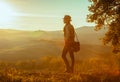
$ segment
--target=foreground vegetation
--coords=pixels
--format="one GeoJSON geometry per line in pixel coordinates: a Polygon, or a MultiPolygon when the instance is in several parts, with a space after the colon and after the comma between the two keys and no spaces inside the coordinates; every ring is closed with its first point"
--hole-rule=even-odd
{"type": "Polygon", "coordinates": [[[76,63],[75,68],[75,72],[71,74],[67,73],[64,73],[64,66],[63,61],[59,58],[61,57],[52,57],[48,56],[50,57],[43,57],[42,59],[38,60],[28,60],[24,61],[10,62],[1,61],[0,64],[0,82],[120,82],[120,78],[119,67],[117,62],[114,62],[114,57],[111,57],[111,59],[103,59],[95,58],[84,60],[77,60],[76,63]]]}

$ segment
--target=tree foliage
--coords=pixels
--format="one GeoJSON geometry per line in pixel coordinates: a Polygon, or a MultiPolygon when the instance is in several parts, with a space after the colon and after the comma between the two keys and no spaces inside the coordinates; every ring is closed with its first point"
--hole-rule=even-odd
{"type": "Polygon", "coordinates": [[[92,3],[91,4],[88,8],[90,12],[87,16],[87,21],[90,22],[94,22],[96,24],[95,29],[97,30],[101,30],[99,29],[107,27],[107,33],[106,31],[104,38],[103,36],[103,41],[105,45],[109,43],[112,44],[113,48],[113,52],[116,53],[120,52],[120,0],[90,0],[88,1],[92,3]]]}

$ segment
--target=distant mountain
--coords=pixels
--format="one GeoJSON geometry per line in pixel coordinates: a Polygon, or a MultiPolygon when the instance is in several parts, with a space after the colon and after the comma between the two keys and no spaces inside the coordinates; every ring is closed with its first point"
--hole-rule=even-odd
{"type": "MultiPolygon", "coordinates": [[[[63,32],[61,31],[27,31],[9,30],[0,30],[0,60],[19,60],[34,59],[38,59],[42,57],[43,56],[52,55],[56,56],[60,56],[61,55],[64,44],[63,32]]],[[[77,53],[80,57],[82,59],[92,57],[96,57],[103,56],[107,54],[112,54],[111,52],[111,48],[107,46],[103,46],[101,41],[99,39],[104,36],[104,31],[100,31],[96,32],[93,27],[82,27],[77,29],[76,28],[76,32],[78,37],[81,44],[81,51],[77,53]]]]}

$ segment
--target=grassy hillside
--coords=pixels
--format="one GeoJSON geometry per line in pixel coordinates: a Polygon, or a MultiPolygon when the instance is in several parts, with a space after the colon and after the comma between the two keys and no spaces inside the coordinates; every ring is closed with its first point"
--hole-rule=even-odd
{"type": "Polygon", "coordinates": [[[77,34],[81,44],[81,48],[80,52],[75,53],[75,69],[73,74],[65,73],[64,74],[65,66],[61,58],[61,55],[64,44],[63,32],[61,31],[28,31],[8,30],[0,30],[0,82],[118,82],[120,81],[119,76],[120,78],[119,65],[119,61],[117,60],[117,56],[112,54],[110,46],[104,46],[100,40],[99,39],[104,36],[104,31],[101,31],[97,32],[91,27],[84,27],[76,29],[77,34]]]}
{"type": "MultiPolygon", "coordinates": [[[[9,30],[0,30],[0,60],[18,60],[33,59],[40,58],[42,56],[52,55],[56,56],[61,55],[64,44],[63,33],[62,31],[27,31],[9,30]]],[[[106,54],[111,54],[110,48],[102,45],[102,43],[99,39],[102,37],[103,33],[101,32],[96,32],[92,29],[94,28],[85,27],[81,27],[83,28],[76,29],[77,34],[81,44],[81,51],[75,54],[79,54],[81,59],[96,56],[98,56],[106,54]]]]}

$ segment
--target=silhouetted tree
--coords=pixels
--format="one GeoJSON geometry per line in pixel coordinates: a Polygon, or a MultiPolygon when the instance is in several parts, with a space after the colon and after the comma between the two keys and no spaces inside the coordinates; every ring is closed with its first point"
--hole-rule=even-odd
{"type": "Polygon", "coordinates": [[[116,53],[120,52],[120,0],[88,0],[92,3],[91,4],[88,8],[90,12],[87,16],[87,21],[90,22],[94,22],[96,24],[95,28],[96,30],[100,30],[102,28],[107,28],[108,31],[106,33],[104,38],[103,36],[103,41],[105,45],[109,43],[111,43],[113,47],[113,52],[116,53]]]}

